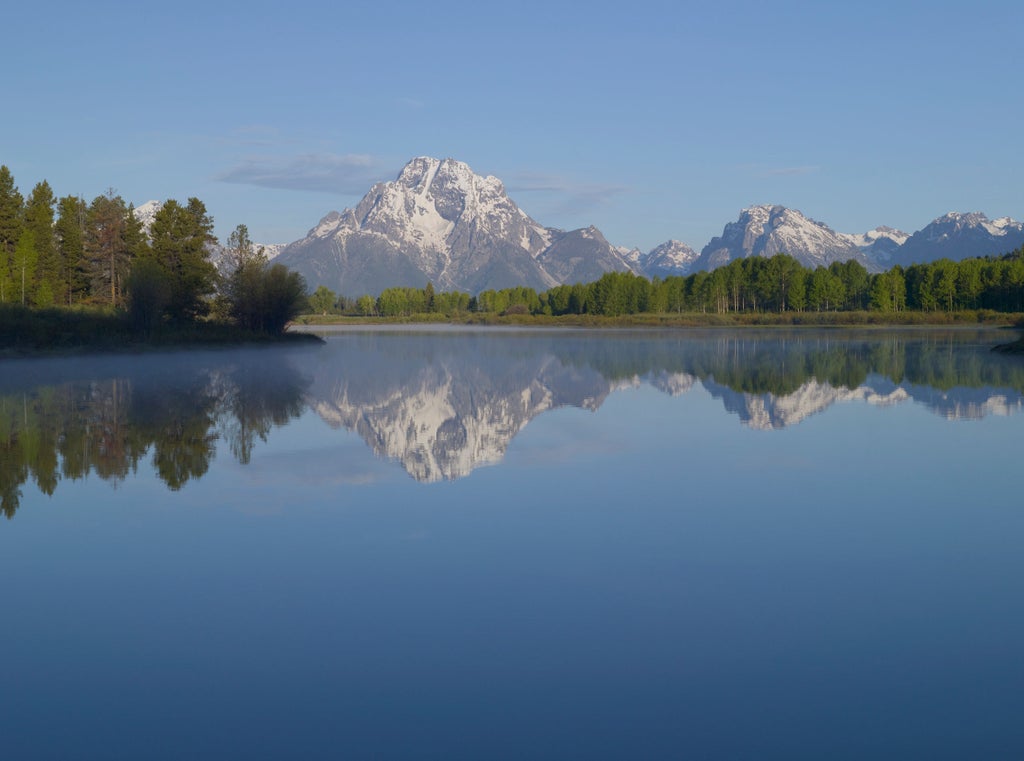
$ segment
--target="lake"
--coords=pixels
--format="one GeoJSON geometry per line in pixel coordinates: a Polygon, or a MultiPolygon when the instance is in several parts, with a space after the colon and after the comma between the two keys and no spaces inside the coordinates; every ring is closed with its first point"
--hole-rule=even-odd
{"type": "Polygon", "coordinates": [[[440,328],[434,327],[329,330],[324,346],[0,361],[0,560],[3,654],[0,663],[0,757],[14,759],[525,759],[1024,758],[1024,520],[1019,462],[1024,433],[1024,361],[988,351],[1012,334],[970,329],[587,331],[440,328]]]}

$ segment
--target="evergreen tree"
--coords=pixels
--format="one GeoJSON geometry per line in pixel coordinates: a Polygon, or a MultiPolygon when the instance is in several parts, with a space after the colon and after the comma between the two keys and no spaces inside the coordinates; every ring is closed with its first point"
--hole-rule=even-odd
{"type": "Polygon", "coordinates": [[[168,313],[174,320],[185,321],[207,314],[209,306],[205,298],[215,290],[216,270],[209,258],[209,246],[217,242],[212,233],[213,223],[202,202],[195,198],[190,198],[187,205],[183,206],[173,199],[166,202],[155,216],[150,232],[152,257],[167,272],[171,288],[171,298],[168,305],[168,313]]]}
{"type": "Polygon", "coordinates": [[[85,240],[85,253],[93,296],[114,306],[120,305],[123,295],[123,285],[130,267],[130,258],[124,241],[127,212],[123,199],[110,189],[106,194],[96,197],[89,208],[85,240]]]}
{"type": "Polygon", "coordinates": [[[0,167],[0,303],[16,301],[14,283],[12,258],[22,231],[23,199],[15,185],[13,177],[8,167],[4,165],[0,167]]]}
{"type": "Polygon", "coordinates": [[[4,165],[0,167],[0,253],[10,256],[13,252],[21,233],[23,221],[23,198],[14,183],[13,177],[8,167],[4,165]]]}
{"type": "Polygon", "coordinates": [[[69,305],[82,300],[87,292],[86,262],[84,249],[88,208],[83,198],[73,196],[61,197],[58,203],[58,215],[55,224],[55,232],[59,269],[55,298],[58,303],[69,305]]]}
{"type": "Polygon", "coordinates": [[[44,180],[35,186],[25,206],[25,228],[33,233],[37,260],[36,272],[33,285],[33,302],[35,306],[42,307],[52,306],[59,287],[61,269],[54,226],[54,207],[56,199],[48,183],[44,180]]]}
{"type": "Polygon", "coordinates": [[[147,235],[140,221],[135,214],[134,205],[130,204],[127,209],[124,229],[122,235],[124,248],[131,262],[145,256],[149,253],[149,245],[147,235]]]}

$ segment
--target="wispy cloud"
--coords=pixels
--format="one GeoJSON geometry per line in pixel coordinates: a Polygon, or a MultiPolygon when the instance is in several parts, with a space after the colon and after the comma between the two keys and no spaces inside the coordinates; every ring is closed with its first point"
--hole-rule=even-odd
{"type": "Polygon", "coordinates": [[[628,192],[629,188],[619,185],[591,183],[582,183],[556,175],[532,172],[522,172],[510,176],[505,186],[510,194],[534,193],[545,196],[548,210],[554,213],[569,214],[577,214],[590,211],[605,205],[615,196],[628,192]]]}
{"type": "Polygon", "coordinates": [[[372,184],[385,178],[389,174],[373,156],[360,154],[308,153],[290,157],[268,156],[251,156],[241,160],[238,164],[215,176],[217,181],[277,189],[309,191],[346,195],[360,195],[366,192],[372,184]]]}

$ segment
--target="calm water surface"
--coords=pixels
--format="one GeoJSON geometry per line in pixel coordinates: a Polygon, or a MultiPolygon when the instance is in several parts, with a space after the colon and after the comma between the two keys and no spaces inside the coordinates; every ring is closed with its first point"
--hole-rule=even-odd
{"type": "Polygon", "coordinates": [[[3,653],[0,657],[0,757],[14,759],[310,758],[921,759],[1024,758],[1024,528],[1019,459],[1024,433],[1024,363],[988,352],[1007,335],[980,331],[564,332],[423,329],[335,331],[322,347],[0,362],[0,561],[3,653]]]}

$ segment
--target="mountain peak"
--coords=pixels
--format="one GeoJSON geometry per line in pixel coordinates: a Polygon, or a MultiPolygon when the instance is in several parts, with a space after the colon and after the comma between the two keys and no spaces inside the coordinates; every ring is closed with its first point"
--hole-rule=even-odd
{"type": "Polygon", "coordinates": [[[543,227],[520,209],[509,197],[497,177],[478,175],[464,162],[421,155],[409,161],[393,181],[377,183],[354,209],[328,216],[303,240],[289,245],[284,261],[299,270],[311,285],[324,283],[346,295],[378,292],[395,285],[420,287],[429,280],[439,289],[477,291],[521,285],[544,290],[565,281],[582,281],[608,270],[630,268],[594,226],[571,234],[543,227]]]}
{"type": "Polygon", "coordinates": [[[943,257],[957,261],[966,258],[1007,253],[1024,244],[1024,225],[1009,217],[990,220],[983,212],[959,212],[951,211],[933,221],[921,230],[910,236],[900,249],[897,263],[906,266],[916,263],[930,262],[943,257]]]}
{"type": "Polygon", "coordinates": [[[805,216],[802,212],[779,205],[764,204],[748,207],[742,210],[737,221],[726,225],[721,236],[714,238],[702,251],[692,269],[714,269],[735,259],[755,256],[770,257],[781,252],[791,255],[807,267],[826,266],[835,261],[857,259],[867,266],[871,263],[854,244],[824,224],[805,216]]]}

